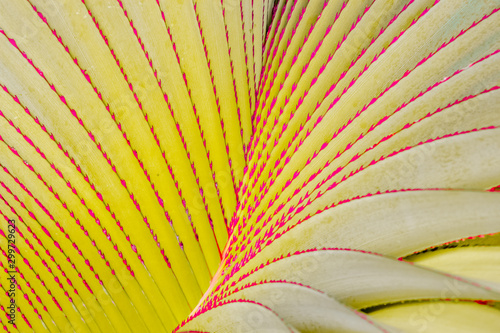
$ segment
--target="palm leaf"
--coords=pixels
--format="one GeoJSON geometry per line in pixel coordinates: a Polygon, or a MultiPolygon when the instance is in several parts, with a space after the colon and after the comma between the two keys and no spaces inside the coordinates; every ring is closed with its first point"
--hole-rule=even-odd
{"type": "Polygon", "coordinates": [[[0,270],[0,326],[7,332],[194,332],[389,332],[498,331],[500,327],[500,211],[498,187],[500,183],[499,5],[497,1],[405,0],[400,1],[268,0],[174,1],[92,0],[0,0],[0,270]]]}

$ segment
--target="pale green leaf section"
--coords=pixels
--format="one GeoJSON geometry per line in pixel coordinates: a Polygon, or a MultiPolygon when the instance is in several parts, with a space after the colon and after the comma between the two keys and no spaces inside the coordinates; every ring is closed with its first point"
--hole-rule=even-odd
{"type": "MultiPolygon", "coordinates": [[[[495,186],[500,182],[500,174],[497,169],[500,164],[500,129],[490,129],[445,138],[416,146],[408,150],[399,153],[370,166],[339,184],[334,190],[316,200],[303,211],[293,216],[292,221],[298,221],[306,216],[337,202],[350,198],[371,193],[402,189],[458,189],[485,190],[495,186]]],[[[349,166],[343,172],[347,174],[356,169],[349,166]]]]}
{"type": "Polygon", "coordinates": [[[477,332],[488,333],[496,333],[500,324],[500,311],[496,309],[471,302],[425,302],[423,303],[414,303],[397,305],[373,312],[370,315],[379,320],[395,327],[400,328],[403,332],[448,333],[446,332],[461,333],[477,332]]]}
{"type": "Polygon", "coordinates": [[[316,215],[285,232],[282,236],[266,247],[251,260],[234,277],[235,279],[264,262],[274,259],[293,251],[303,251],[314,248],[325,248],[332,247],[357,249],[375,252],[395,257],[402,257],[427,248],[467,237],[500,232],[500,206],[496,204],[500,199],[500,193],[465,191],[409,191],[374,195],[374,196],[358,199],[336,206],[316,215]]]}
{"type": "Polygon", "coordinates": [[[253,286],[244,288],[227,297],[228,300],[252,300],[260,303],[272,309],[286,322],[292,325],[303,333],[361,332],[369,333],[382,332],[387,332],[387,328],[375,322],[367,315],[350,308],[329,297],[325,294],[308,287],[284,282],[277,281],[267,283],[263,282],[253,286]]]}
{"type": "Polygon", "coordinates": [[[463,299],[500,300],[500,293],[490,291],[483,287],[470,284],[464,281],[404,262],[379,255],[352,250],[342,250],[316,250],[304,253],[296,254],[269,264],[255,271],[246,278],[236,282],[236,286],[243,286],[247,284],[261,281],[278,280],[301,283],[324,292],[329,296],[349,306],[359,309],[383,304],[414,300],[458,298],[463,299]],[[453,289],[459,289],[458,295],[451,294],[453,289]]]}
{"type": "Polygon", "coordinates": [[[196,317],[183,326],[179,333],[194,330],[222,333],[246,333],[255,332],[270,333],[301,332],[296,330],[291,326],[287,324],[271,310],[257,303],[249,302],[233,302],[218,306],[196,317]]]}
{"type": "Polygon", "coordinates": [[[413,256],[410,260],[420,266],[429,268],[470,279],[477,280],[480,284],[485,285],[500,293],[500,246],[475,246],[473,247],[463,247],[448,249],[442,249],[432,252],[427,252],[413,256]]]}

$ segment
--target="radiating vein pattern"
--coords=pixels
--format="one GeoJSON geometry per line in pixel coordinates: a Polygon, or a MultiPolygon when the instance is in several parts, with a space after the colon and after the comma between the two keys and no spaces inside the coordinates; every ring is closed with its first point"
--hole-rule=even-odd
{"type": "Polygon", "coordinates": [[[7,332],[371,332],[500,332],[500,4],[493,0],[208,0],[64,0],[0,0],[0,327],[7,332]]]}

